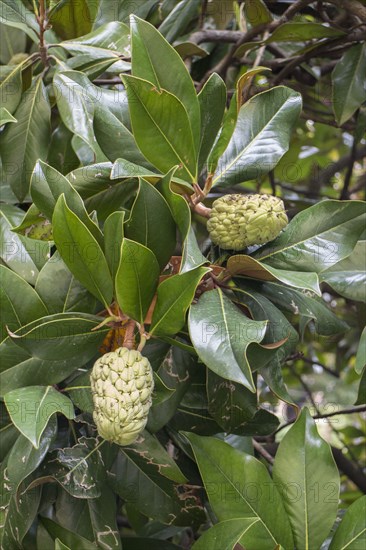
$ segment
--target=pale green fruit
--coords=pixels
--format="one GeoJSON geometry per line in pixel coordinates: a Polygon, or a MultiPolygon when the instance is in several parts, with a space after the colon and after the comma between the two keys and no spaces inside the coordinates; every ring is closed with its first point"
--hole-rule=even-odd
{"type": "Polygon", "coordinates": [[[93,367],[91,375],[91,385],[94,407],[93,417],[96,424],[99,435],[109,441],[122,445],[127,445],[133,443],[146,425],[149,411],[152,401],[151,397],[154,385],[152,368],[147,358],[138,351],[122,347],[114,351],[105,354],[97,360],[93,367]]]}
{"type": "Polygon", "coordinates": [[[24,53],[15,53],[8,62],[8,65],[17,65],[23,63],[29,57],[28,54],[24,53]]]}
{"type": "Polygon", "coordinates": [[[289,223],[282,200],[276,197],[264,194],[245,195],[237,194],[228,194],[214,201],[207,227],[212,241],[223,249],[239,250],[251,245],[257,245],[264,244],[276,238],[281,231],[289,223]]]}

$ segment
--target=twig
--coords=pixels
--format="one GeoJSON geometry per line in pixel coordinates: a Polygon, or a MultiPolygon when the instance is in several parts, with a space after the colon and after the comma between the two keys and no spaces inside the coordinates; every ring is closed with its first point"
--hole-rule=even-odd
{"type": "MultiPolygon", "coordinates": [[[[345,200],[349,198],[349,192],[348,192],[353,172],[354,166],[356,160],[355,155],[356,157],[357,141],[353,136],[353,142],[350,155],[349,162],[345,176],[343,186],[340,195],[340,200],[345,200]]],[[[356,117],[357,121],[358,112],[357,110],[356,117]]]]}
{"type": "Polygon", "coordinates": [[[125,334],[123,344],[123,346],[129,349],[133,349],[134,347],[135,340],[134,336],[134,332],[136,324],[134,320],[131,320],[126,323],[125,328],[125,334]]]}
{"type": "Polygon", "coordinates": [[[312,365],[316,365],[320,367],[328,373],[333,376],[337,378],[341,378],[338,372],[315,360],[310,359],[305,357],[304,356],[302,352],[297,352],[287,358],[286,362],[300,360],[308,364],[312,365]]]}
{"type": "Polygon", "coordinates": [[[49,62],[47,52],[47,46],[44,40],[44,34],[47,28],[48,21],[47,20],[46,13],[45,0],[39,0],[39,14],[36,18],[39,25],[39,50],[42,61],[45,67],[49,67],[49,62]]]}
{"type": "Polygon", "coordinates": [[[253,438],[252,441],[253,446],[256,451],[270,464],[273,465],[274,463],[274,459],[270,453],[258,442],[253,438]]]}
{"type": "Polygon", "coordinates": [[[202,0],[202,4],[201,11],[199,18],[199,28],[202,29],[204,24],[204,22],[206,15],[207,10],[208,0],[202,0]]]}
{"type": "MultiPolygon", "coordinates": [[[[361,406],[348,408],[335,411],[328,413],[319,413],[311,417],[314,419],[322,419],[344,414],[356,414],[366,412],[366,404],[361,406]]],[[[273,434],[276,434],[295,422],[297,419],[293,419],[280,426],[273,434]]]]}
{"type": "MultiPolygon", "coordinates": [[[[331,164],[325,168],[319,171],[317,176],[313,178],[313,183],[319,186],[329,181],[336,173],[341,171],[349,165],[352,152],[351,154],[346,155],[337,161],[331,164]]],[[[363,159],[366,155],[366,145],[362,145],[355,150],[354,156],[356,161],[363,159]]]]}

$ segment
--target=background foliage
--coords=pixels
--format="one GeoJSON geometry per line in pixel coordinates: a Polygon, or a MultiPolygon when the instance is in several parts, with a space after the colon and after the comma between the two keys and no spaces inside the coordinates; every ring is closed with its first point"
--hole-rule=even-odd
{"type": "Polygon", "coordinates": [[[365,428],[361,413],[366,410],[365,332],[365,195],[366,6],[362,0],[298,1],[98,0],[0,0],[0,98],[1,201],[0,205],[1,339],[1,542],[4,549],[179,548],[312,549],[365,548],[365,428]],[[154,368],[155,390],[147,428],[134,444],[123,448],[102,441],[93,426],[89,371],[98,356],[123,344],[128,338],[140,345],[154,368]],[[274,194],[283,198],[291,221],[286,230],[272,243],[229,254],[210,244],[202,198],[208,208],[214,199],[229,192],[274,194]]]}

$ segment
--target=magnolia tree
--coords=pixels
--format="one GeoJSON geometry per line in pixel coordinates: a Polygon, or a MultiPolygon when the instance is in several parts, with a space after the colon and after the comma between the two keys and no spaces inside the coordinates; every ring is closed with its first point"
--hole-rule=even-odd
{"type": "Polygon", "coordinates": [[[365,349],[365,203],[361,201],[365,177],[361,164],[365,153],[366,7],[360,0],[312,2],[156,0],[1,0],[0,139],[2,165],[0,217],[1,257],[1,549],[159,549],[190,548],[266,550],[365,548],[366,477],[364,473],[365,349]]]}

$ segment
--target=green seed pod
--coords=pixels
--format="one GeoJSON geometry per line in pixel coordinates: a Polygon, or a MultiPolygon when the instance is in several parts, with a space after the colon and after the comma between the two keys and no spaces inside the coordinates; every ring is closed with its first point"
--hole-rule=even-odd
{"type": "Polygon", "coordinates": [[[152,402],[151,397],[154,385],[152,368],[147,358],[142,356],[139,351],[129,349],[124,346],[112,352],[106,353],[95,362],[91,375],[91,385],[94,407],[93,417],[96,424],[99,435],[109,441],[122,445],[127,445],[133,443],[146,425],[149,411],[152,402]]]}
{"type": "Polygon", "coordinates": [[[274,239],[288,223],[288,219],[284,207],[283,201],[276,197],[265,194],[261,195],[257,194],[251,195],[229,194],[214,201],[207,227],[212,241],[223,249],[239,250],[251,245],[257,245],[264,244],[274,239]]]}
{"type": "Polygon", "coordinates": [[[15,53],[8,62],[8,65],[17,65],[23,63],[29,57],[28,54],[24,53],[15,53]]]}

